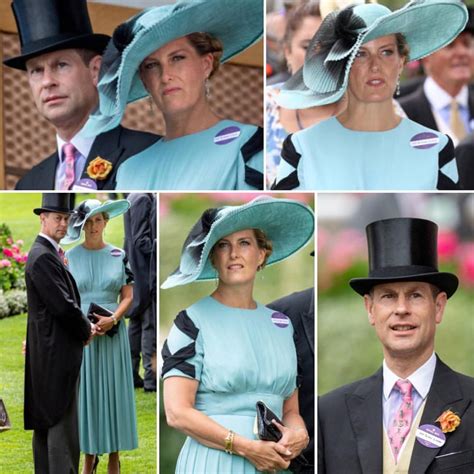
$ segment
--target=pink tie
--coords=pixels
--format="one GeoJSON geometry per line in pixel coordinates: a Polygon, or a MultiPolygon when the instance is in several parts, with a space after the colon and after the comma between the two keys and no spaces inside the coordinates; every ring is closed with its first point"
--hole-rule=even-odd
{"type": "Polygon", "coordinates": [[[76,150],[73,144],[67,142],[63,147],[63,152],[65,156],[65,177],[62,186],[62,190],[69,190],[75,180],[75,171],[74,167],[75,161],[75,152],[76,150]]]}
{"type": "Polygon", "coordinates": [[[397,461],[400,450],[410,430],[413,417],[412,383],[407,380],[398,380],[395,384],[402,396],[402,401],[395,414],[392,415],[392,420],[388,430],[388,435],[395,461],[397,461]]]}

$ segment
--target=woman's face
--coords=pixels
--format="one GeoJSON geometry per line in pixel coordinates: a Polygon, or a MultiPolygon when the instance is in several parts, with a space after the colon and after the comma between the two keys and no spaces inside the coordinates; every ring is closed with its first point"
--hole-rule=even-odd
{"type": "Polygon", "coordinates": [[[265,257],[265,250],[259,248],[253,229],[245,229],[231,234],[219,240],[215,245],[213,249],[213,264],[219,276],[220,281],[228,285],[236,285],[248,283],[254,280],[258,267],[263,264],[265,257]]]}
{"type": "Polygon", "coordinates": [[[383,102],[392,99],[399,76],[403,68],[404,62],[404,58],[399,54],[395,35],[388,35],[368,42],[362,45],[355,59],[350,72],[348,92],[349,92],[349,100],[354,99],[360,102],[368,103],[383,102]]]}
{"type": "Polygon", "coordinates": [[[107,223],[102,213],[100,213],[90,217],[85,223],[84,228],[85,236],[86,240],[98,240],[102,239],[103,233],[107,223]]]}
{"type": "Polygon", "coordinates": [[[294,73],[300,69],[303,65],[307,49],[311,40],[321,24],[322,20],[320,17],[308,16],[303,19],[299,29],[295,31],[289,45],[285,47],[285,55],[289,71],[294,73]]]}
{"type": "Polygon", "coordinates": [[[204,83],[211,72],[213,59],[211,54],[200,56],[186,37],[182,37],[168,43],[145,58],[140,67],[140,74],[143,82],[156,104],[165,115],[183,112],[193,108],[200,101],[205,100],[204,83]]]}

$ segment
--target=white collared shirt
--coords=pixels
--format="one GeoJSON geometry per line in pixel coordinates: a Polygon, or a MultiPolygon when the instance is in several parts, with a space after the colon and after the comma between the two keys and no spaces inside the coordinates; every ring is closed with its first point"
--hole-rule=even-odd
{"type": "Polygon", "coordinates": [[[92,147],[95,137],[83,137],[79,131],[69,142],[64,141],[59,135],[56,135],[57,145],[59,160],[56,170],[55,181],[55,189],[60,189],[65,177],[65,158],[63,155],[63,146],[67,143],[72,143],[77,151],[75,161],[75,183],[77,183],[81,178],[85,166],[86,160],[92,147]]]}
{"type": "MultiPolygon", "coordinates": [[[[426,398],[432,383],[436,366],[436,357],[434,352],[427,361],[413,373],[404,379],[410,381],[413,386],[412,397],[414,410],[413,417],[414,419],[421,405],[426,398]]],[[[395,383],[401,378],[390,370],[384,359],[383,364],[383,421],[385,429],[388,425],[390,416],[400,405],[403,397],[398,389],[393,390],[395,383]]]]}
{"type": "Polygon", "coordinates": [[[55,250],[59,253],[59,251],[60,247],[58,242],[57,242],[53,239],[47,235],[41,232],[40,231],[39,235],[47,240],[54,246],[55,250]]]}

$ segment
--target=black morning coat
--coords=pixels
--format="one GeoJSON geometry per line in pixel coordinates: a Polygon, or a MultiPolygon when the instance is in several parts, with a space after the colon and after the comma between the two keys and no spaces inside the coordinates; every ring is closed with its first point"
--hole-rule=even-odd
{"type": "Polygon", "coordinates": [[[300,383],[299,390],[299,405],[300,413],[304,420],[310,439],[310,441],[303,453],[309,464],[307,466],[297,465],[293,462],[290,466],[292,472],[304,474],[314,473],[314,355],[314,288],[310,288],[300,292],[296,292],[266,305],[270,308],[283,313],[291,319],[294,330],[294,338],[297,354],[299,379],[300,383]]]}
{"type": "MultiPolygon", "coordinates": [[[[127,198],[131,204],[130,208],[124,215],[124,221],[125,237],[124,248],[129,260],[134,278],[133,304],[127,313],[131,319],[140,317],[144,312],[152,303],[152,290],[153,282],[151,279],[152,271],[152,267],[156,265],[156,259],[153,258],[154,242],[154,237],[156,233],[156,218],[153,220],[153,214],[156,214],[156,202],[152,194],[142,193],[132,193],[127,198]]],[[[156,267],[154,273],[156,275],[156,267]]]]}
{"type": "MultiPolygon", "coordinates": [[[[370,377],[339,388],[321,397],[319,401],[318,418],[319,433],[318,446],[318,474],[381,474],[383,470],[383,410],[382,406],[383,388],[382,368],[370,377]]],[[[455,474],[472,474],[474,470],[474,378],[463,375],[454,371],[437,358],[435,371],[419,426],[429,424],[439,426],[435,420],[446,410],[450,410],[460,417],[461,423],[454,431],[446,434],[446,443],[440,448],[428,448],[415,441],[409,468],[408,474],[455,474]]],[[[466,353],[466,357],[472,357],[472,353],[466,353]]]]}
{"type": "Polygon", "coordinates": [[[80,307],[80,297],[75,281],[51,243],[42,236],[38,236],[30,250],[26,266],[26,281],[28,305],[27,339],[26,346],[24,414],[24,429],[47,429],[53,426],[61,419],[71,400],[77,385],[82,359],[84,343],[88,340],[91,331],[89,322],[83,314],[80,307]]]}
{"type": "MultiPolygon", "coordinates": [[[[81,178],[90,178],[87,174],[87,168],[90,162],[96,158],[100,157],[112,163],[112,169],[109,174],[105,179],[96,181],[97,189],[101,190],[104,189],[108,190],[115,189],[117,169],[125,160],[147,148],[157,141],[161,137],[150,133],[131,130],[120,126],[97,136],[94,141],[88,157],[87,158],[81,178]]],[[[20,190],[54,190],[55,186],[56,168],[59,162],[59,156],[57,151],[36,165],[24,176],[17,183],[15,189],[20,190]]]]}

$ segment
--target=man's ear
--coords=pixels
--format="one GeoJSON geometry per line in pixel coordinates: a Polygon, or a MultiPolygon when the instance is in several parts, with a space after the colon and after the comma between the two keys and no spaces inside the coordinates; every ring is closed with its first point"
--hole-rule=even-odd
{"type": "Polygon", "coordinates": [[[369,324],[370,323],[373,327],[375,324],[375,318],[372,313],[372,307],[373,301],[372,303],[372,298],[369,294],[365,294],[367,295],[364,295],[364,302],[368,317],[369,324]]]}
{"type": "Polygon", "coordinates": [[[99,80],[99,74],[102,60],[102,56],[101,55],[97,55],[93,57],[89,63],[89,68],[91,72],[92,78],[95,87],[96,86],[97,87],[99,80]]]}

